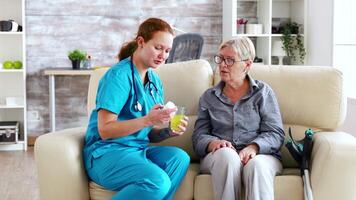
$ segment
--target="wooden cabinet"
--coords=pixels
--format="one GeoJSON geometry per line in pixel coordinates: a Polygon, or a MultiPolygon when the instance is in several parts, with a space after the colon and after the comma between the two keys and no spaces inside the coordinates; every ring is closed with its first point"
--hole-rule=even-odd
{"type": "MultiPolygon", "coordinates": [[[[223,0],[223,39],[224,41],[241,35],[250,37],[254,43],[256,48],[256,56],[263,59],[263,64],[268,65],[278,64],[278,57],[272,55],[282,51],[277,50],[282,47],[277,45],[282,35],[279,31],[280,27],[288,22],[295,22],[300,24],[299,32],[302,37],[302,42],[306,45],[306,10],[306,0],[223,0]],[[237,21],[237,20],[241,19],[249,20],[244,27],[244,31],[241,31],[240,24],[238,28],[237,21]]],[[[292,60],[290,64],[302,64],[297,58],[297,62],[292,60]]],[[[291,36],[296,37],[296,34],[291,36]]]]}
{"type": "Polygon", "coordinates": [[[25,38],[25,19],[24,8],[25,4],[24,0],[0,0],[0,21],[5,20],[13,20],[22,26],[22,31],[13,32],[5,31],[0,31],[0,92],[0,122],[11,121],[19,122],[19,129],[17,141],[8,140],[0,141],[0,150],[27,150],[26,117],[26,61],[25,38]],[[6,61],[18,61],[22,62],[22,69],[4,69],[3,66],[6,61]]]}

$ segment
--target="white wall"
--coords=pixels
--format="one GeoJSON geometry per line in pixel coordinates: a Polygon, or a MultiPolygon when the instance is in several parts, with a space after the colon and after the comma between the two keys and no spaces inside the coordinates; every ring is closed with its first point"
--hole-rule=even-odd
{"type": "Polygon", "coordinates": [[[356,118],[356,99],[348,99],[347,115],[346,118],[345,123],[339,129],[340,131],[344,131],[349,133],[355,136],[356,136],[356,124],[355,126],[356,118]]]}
{"type": "MultiPolygon", "coordinates": [[[[334,31],[334,0],[308,0],[307,10],[308,8],[307,25],[307,58],[306,65],[312,65],[333,66],[333,61],[334,31]]],[[[339,128],[340,131],[344,131],[356,136],[356,99],[352,99],[348,98],[347,107],[347,115],[345,120],[344,125],[339,128]]],[[[337,23],[336,27],[339,27],[337,23]]]]}
{"type": "Polygon", "coordinates": [[[307,51],[307,58],[306,65],[313,65],[332,66],[332,58],[333,36],[333,0],[307,0],[307,8],[308,12],[307,21],[307,43],[306,47],[307,51]]]}
{"type": "Polygon", "coordinates": [[[343,0],[341,1],[334,1],[334,33],[333,37],[334,39],[333,43],[334,47],[333,52],[333,66],[339,69],[343,72],[345,80],[345,92],[349,97],[347,106],[348,106],[346,119],[344,125],[338,129],[350,133],[356,137],[356,93],[354,88],[356,71],[354,67],[354,59],[356,56],[356,26],[355,28],[356,20],[355,10],[356,8],[356,2],[353,0],[343,0]]]}

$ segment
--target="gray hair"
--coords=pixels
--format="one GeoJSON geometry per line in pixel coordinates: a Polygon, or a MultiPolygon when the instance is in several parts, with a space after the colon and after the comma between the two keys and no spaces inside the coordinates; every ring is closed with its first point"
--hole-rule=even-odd
{"type": "Polygon", "coordinates": [[[249,59],[253,61],[255,57],[255,49],[254,45],[250,39],[250,38],[244,36],[240,36],[233,39],[232,39],[222,43],[220,46],[219,50],[223,50],[222,49],[227,47],[232,49],[235,53],[237,53],[241,60],[247,60],[249,59]]]}

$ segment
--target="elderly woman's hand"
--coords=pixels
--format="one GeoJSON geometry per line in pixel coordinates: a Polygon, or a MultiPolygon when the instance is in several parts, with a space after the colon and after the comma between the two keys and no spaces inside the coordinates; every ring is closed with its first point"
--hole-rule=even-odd
{"type": "Polygon", "coordinates": [[[232,146],[231,142],[224,140],[213,140],[215,141],[211,141],[208,146],[208,150],[207,148],[208,153],[213,152],[214,152],[219,149],[222,148],[226,147],[231,148],[235,150],[237,150],[232,146]]]}
{"type": "Polygon", "coordinates": [[[254,143],[253,143],[249,145],[240,151],[239,154],[240,159],[243,165],[246,165],[249,160],[251,159],[258,153],[259,149],[258,145],[254,143]]]}

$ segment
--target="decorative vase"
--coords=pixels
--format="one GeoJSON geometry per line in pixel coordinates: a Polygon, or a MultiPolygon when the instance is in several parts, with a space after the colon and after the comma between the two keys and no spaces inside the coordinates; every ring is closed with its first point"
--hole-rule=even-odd
{"type": "Polygon", "coordinates": [[[292,65],[292,58],[287,56],[286,55],[283,59],[283,64],[286,65],[292,65]]]}
{"type": "Polygon", "coordinates": [[[237,24],[237,34],[244,34],[245,32],[245,24],[237,24]]]}
{"type": "Polygon", "coordinates": [[[79,60],[72,60],[72,69],[75,70],[79,70],[80,69],[80,65],[81,61],[79,60]]]}

